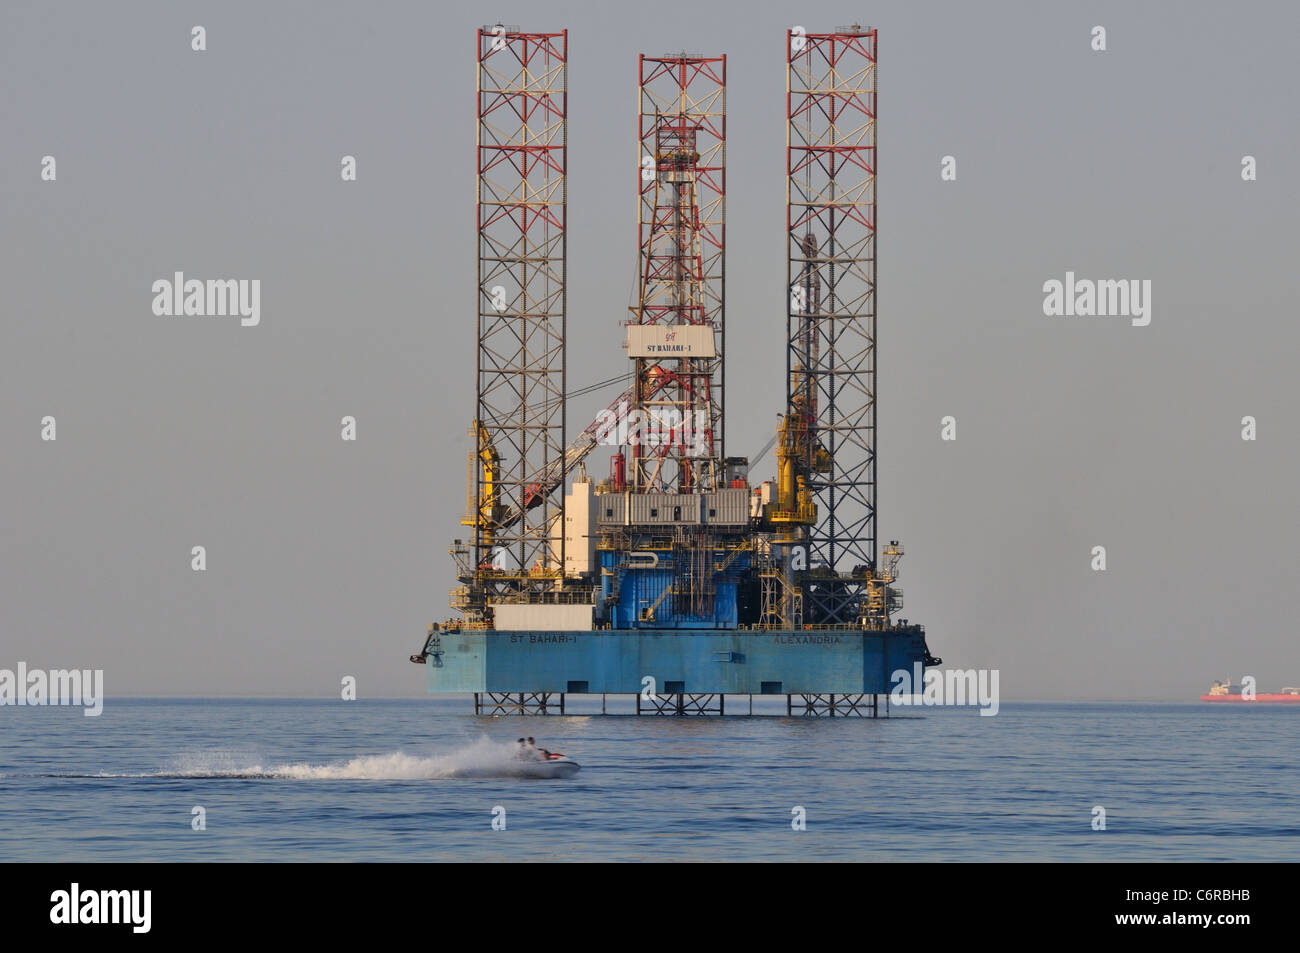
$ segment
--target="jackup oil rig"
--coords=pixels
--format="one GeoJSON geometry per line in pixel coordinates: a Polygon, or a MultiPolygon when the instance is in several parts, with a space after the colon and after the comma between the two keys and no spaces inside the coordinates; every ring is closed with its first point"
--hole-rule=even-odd
{"type": "Polygon", "coordinates": [[[460,619],[430,626],[423,649],[410,660],[425,666],[431,693],[473,693],[476,714],[564,712],[566,694],[635,695],[639,714],[724,714],[729,696],[782,695],[791,715],[877,714],[894,672],[934,663],[921,626],[892,618],[903,604],[896,580],[902,545],[876,539],[876,31],[854,25],[826,33],[787,33],[787,283],[782,294],[786,316],[786,402],[775,435],[776,478],[753,482],[747,458],[726,455],[725,346],[726,55],[639,56],[639,283],[627,327],[628,389],[572,440],[567,421],[566,313],[567,31],[532,33],[498,24],[478,30],[477,369],[465,536],[451,548],[460,584],[450,595],[460,619]],[[584,463],[597,446],[613,446],[607,475],[593,480],[584,463]]]}

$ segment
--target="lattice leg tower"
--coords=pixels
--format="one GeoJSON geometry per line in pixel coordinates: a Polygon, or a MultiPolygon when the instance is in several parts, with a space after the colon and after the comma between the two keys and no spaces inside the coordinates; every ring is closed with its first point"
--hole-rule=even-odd
{"type": "Polygon", "coordinates": [[[804,465],[817,509],[817,521],[809,532],[809,568],[804,603],[805,618],[816,624],[856,623],[861,616],[864,587],[858,572],[876,565],[876,31],[853,26],[822,34],[787,34],[788,73],[787,176],[788,252],[787,405],[797,424],[809,432],[804,465]]]}
{"type": "Polygon", "coordinates": [[[557,562],[551,555],[551,530],[557,519],[563,525],[564,495],[536,497],[535,474],[565,462],[567,193],[567,33],[529,33],[499,25],[478,30],[477,231],[478,235],[476,412],[473,431],[477,474],[466,523],[475,527],[471,562],[477,610],[501,601],[539,601],[562,579],[563,550],[557,562]]]}

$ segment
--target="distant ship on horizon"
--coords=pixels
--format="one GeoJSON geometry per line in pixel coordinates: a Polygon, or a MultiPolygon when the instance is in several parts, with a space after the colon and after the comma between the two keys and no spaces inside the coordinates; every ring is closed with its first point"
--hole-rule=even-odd
{"type": "Polygon", "coordinates": [[[1242,696],[1241,685],[1231,683],[1230,678],[1223,681],[1214,681],[1208,693],[1200,696],[1201,701],[1214,702],[1300,702],[1300,687],[1285,687],[1274,693],[1256,693],[1251,697],[1242,696]]]}

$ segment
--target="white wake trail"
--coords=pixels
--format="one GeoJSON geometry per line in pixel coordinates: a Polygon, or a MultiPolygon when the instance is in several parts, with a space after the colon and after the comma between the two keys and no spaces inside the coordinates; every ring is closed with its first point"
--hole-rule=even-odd
{"type": "Polygon", "coordinates": [[[152,776],[194,778],[273,778],[299,780],[428,780],[462,778],[525,777],[516,755],[516,745],[484,738],[445,755],[423,756],[397,751],[383,754],[358,756],[345,762],[324,764],[298,763],[266,765],[253,758],[227,752],[213,752],[181,758],[171,768],[152,776]]]}

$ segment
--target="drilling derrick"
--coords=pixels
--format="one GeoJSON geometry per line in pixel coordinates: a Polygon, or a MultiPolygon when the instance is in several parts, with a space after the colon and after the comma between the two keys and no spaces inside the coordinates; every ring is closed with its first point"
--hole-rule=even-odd
{"type": "Polygon", "coordinates": [[[628,356],[633,362],[635,427],[614,458],[615,472],[629,472],[628,486],[608,485],[597,488],[602,594],[597,613],[617,629],[715,629],[736,627],[750,552],[748,487],[743,463],[723,456],[723,294],[725,247],[725,58],[685,54],[639,58],[639,294],[628,327],[628,356]]]}
{"type": "Polygon", "coordinates": [[[725,58],[683,56],[640,59],[639,94],[640,201],[639,232],[641,271],[628,348],[638,386],[635,408],[651,437],[629,448],[633,491],[693,493],[721,488],[723,407],[721,375],[724,327],[723,299],[725,238],[725,58]],[[682,355],[666,363],[671,376],[666,388],[655,377],[663,358],[682,355]]]}

